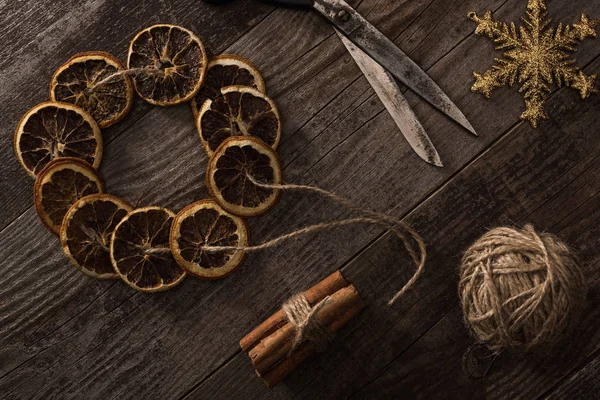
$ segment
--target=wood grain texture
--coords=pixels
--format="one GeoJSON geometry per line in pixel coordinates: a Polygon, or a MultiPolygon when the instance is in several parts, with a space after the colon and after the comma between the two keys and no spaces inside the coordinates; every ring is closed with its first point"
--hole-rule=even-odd
{"type": "MultiPolygon", "coordinates": [[[[29,179],[17,168],[7,134],[0,158],[9,171],[1,180],[3,201],[0,259],[5,260],[0,269],[0,392],[12,398],[333,398],[354,395],[359,398],[435,397],[450,393],[455,397],[545,394],[583,363],[587,347],[567,364],[552,364],[547,376],[525,361],[501,364],[482,382],[467,381],[455,364],[470,341],[457,313],[456,270],[461,251],[485,229],[500,223],[534,221],[538,227],[563,235],[590,261],[597,259],[597,150],[598,97],[581,102],[571,90],[557,90],[549,106],[553,119],[535,130],[517,121],[523,103],[516,90],[499,90],[489,102],[469,92],[473,70],[487,70],[495,53],[488,40],[474,36],[466,14],[469,10],[497,10],[498,19],[517,20],[525,6],[518,0],[418,1],[365,0],[352,2],[433,76],[465,113],[481,135],[475,139],[410,93],[406,93],[447,166],[440,170],[418,161],[327,23],[316,14],[286,9],[273,10],[251,1],[238,1],[218,10],[197,2],[148,2],[121,10],[116,2],[86,2],[77,7],[70,2],[32,3],[26,7],[7,6],[7,15],[24,15],[22,24],[6,24],[0,34],[15,37],[34,31],[55,35],[58,51],[39,49],[38,41],[13,47],[32,68],[15,71],[1,97],[22,88],[24,95],[7,108],[2,122],[9,133],[21,113],[44,97],[36,77],[43,73],[48,79],[63,55],[94,47],[124,55],[127,41],[140,28],[156,21],[179,23],[195,30],[214,52],[234,52],[251,59],[265,74],[269,93],[275,99],[285,120],[280,152],[287,182],[316,184],[368,207],[407,218],[427,239],[432,257],[424,280],[395,307],[387,308],[384,303],[412,271],[397,241],[377,229],[362,226],[315,235],[264,253],[251,254],[237,273],[223,281],[211,282],[189,279],[174,290],[156,295],[135,293],[120,283],[89,280],[67,265],[56,240],[45,232],[29,205],[29,179]],[[323,356],[315,358],[273,391],[267,391],[236,342],[277,308],[290,294],[305,289],[341,267],[370,305],[323,356]],[[76,28],[57,29],[58,18],[76,28]],[[431,385],[431,374],[439,375],[440,385],[431,385]],[[51,16],[38,14],[46,7],[51,16]]],[[[107,134],[106,152],[101,171],[110,192],[142,205],[156,204],[176,209],[205,196],[204,179],[206,158],[196,134],[187,105],[170,108],[151,108],[137,101],[135,114],[107,134]]],[[[288,193],[271,213],[249,221],[255,243],[307,224],[345,215],[338,207],[310,194],[288,193]]],[[[599,73],[600,41],[588,41],[576,54],[589,73],[599,73]]],[[[551,17],[574,22],[583,4],[559,0],[550,4],[551,17]]],[[[600,15],[600,4],[584,2],[589,15],[600,15]]],[[[592,284],[591,307],[600,304],[592,284]]],[[[593,266],[586,267],[596,283],[593,266]]],[[[597,337],[587,343],[597,347],[597,337]]]]}
{"type": "Polygon", "coordinates": [[[600,359],[596,356],[583,368],[572,376],[551,394],[546,399],[569,399],[590,400],[600,398],[600,385],[598,379],[598,373],[600,370],[600,359]]]}

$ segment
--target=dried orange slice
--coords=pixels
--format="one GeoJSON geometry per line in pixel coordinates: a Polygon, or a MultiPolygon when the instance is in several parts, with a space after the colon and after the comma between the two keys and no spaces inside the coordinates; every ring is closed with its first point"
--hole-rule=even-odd
{"type": "Polygon", "coordinates": [[[43,224],[54,234],[59,235],[64,216],[72,205],[82,197],[103,192],[103,183],[96,171],[88,164],[78,158],[59,158],[48,163],[38,176],[34,188],[34,202],[36,210],[43,224]]]}
{"type": "Polygon", "coordinates": [[[256,216],[266,211],[274,205],[279,195],[279,190],[257,186],[253,181],[268,184],[280,184],[282,179],[280,165],[278,157],[274,150],[258,139],[248,136],[227,138],[215,152],[209,161],[207,172],[207,186],[211,195],[222,208],[235,215],[244,216],[256,216]]]}
{"type": "Polygon", "coordinates": [[[190,273],[202,278],[215,279],[228,275],[240,265],[245,255],[244,251],[232,250],[214,252],[202,250],[202,246],[223,246],[244,247],[248,245],[248,231],[247,226],[243,219],[228,213],[212,200],[202,200],[188,206],[178,213],[173,222],[170,235],[170,245],[174,256],[178,263],[190,273]]]}
{"type": "Polygon", "coordinates": [[[232,86],[222,89],[222,95],[214,100],[207,100],[201,108],[196,124],[199,135],[203,145],[210,156],[224,140],[233,136],[252,136],[258,138],[275,150],[278,145],[281,133],[281,126],[280,117],[275,103],[265,95],[253,88],[242,86],[232,86]]]}
{"type": "Polygon", "coordinates": [[[152,104],[164,106],[177,104],[191,100],[200,88],[204,80],[208,60],[203,44],[195,34],[184,28],[174,25],[160,24],[144,29],[135,36],[130,45],[128,59],[128,69],[146,69],[148,72],[141,72],[134,75],[134,82],[136,90],[141,97],[152,104]]]}
{"type": "Polygon", "coordinates": [[[206,78],[203,85],[190,103],[191,108],[194,118],[198,118],[199,110],[207,99],[214,100],[221,95],[221,89],[225,87],[235,85],[252,87],[266,95],[266,86],[263,77],[255,66],[248,60],[242,57],[231,54],[226,54],[215,57],[209,61],[206,74],[206,78]]]}
{"type": "Polygon", "coordinates": [[[140,291],[147,292],[156,292],[166,290],[179,284],[186,277],[186,272],[175,260],[169,246],[169,236],[171,224],[176,214],[167,209],[158,207],[145,207],[133,211],[123,218],[113,232],[110,249],[111,261],[116,272],[128,285],[140,291]]]}
{"type": "Polygon", "coordinates": [[[110,79],[110,76],[124,69],[121,63],[113,56],[104,52],[87,52],[77,54],[56,70],[50,84],[50,100],[70,103],[80,107],[89,113],[102,129],[123,119],[131,109],[134,95],[133,86],[130,78],[122,75],[110,79]]]}
{"type": "Polygon", "coordinates": [[[46,102],[37,105],[28,111],[22,118],[17,127],[14,138],[14,145],[15,153],[19,161],[28,174],[34,178],[51,160],[61,157],[74,157],[82,159],[97,169],[100,165],[103,149],[101,132],[99,127],[90,114],[78,107],[69,104],[56,102],[46,102]]]}
{"type": "Polygon", "coordinates": [[[132,207],[118,197],[107,194],[95,194],[81,198],[70,208],[64,218],[60,232],[60,237],[63,249],[66,255],[75,267],[88,276],[103,279],[110,279],[119,278],[114,269],[110,257],[110,241],[115,227],[128,213],[132,211],[132,207]]]}

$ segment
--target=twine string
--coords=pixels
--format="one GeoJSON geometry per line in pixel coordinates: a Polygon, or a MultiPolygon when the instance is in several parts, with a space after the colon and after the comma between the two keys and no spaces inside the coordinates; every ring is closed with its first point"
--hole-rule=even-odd
{"type": "Polygon", "coordinates": [[[153,68],[143,67],[145,68],[134,68],[122,70],[109,75],[98,82],[94,84],[92,90],[96,90],[98,88],[107,84],[112,80],[119,77],[126,76],[130,76],[144,73],[149,75],[153,75],[164,76],[164,72],[161,70],[153,68]]]}
{"type": "Polygon", "coordinates": [[[469,377],[477,379],[486,377],[494,364],[500,353],[490,351],[484,344],[472,344],[464,353],[462,359],[462,367],[469,377]]]}
{"type": "Polygon", "coordinates": [[[171,251],[170,247],[164,247],[160,246],[162,247],[153,247],[145,249],[143,249],[143,253],[146,255],[159,254],[167,254],[171,253],[171,251]]]}
{"type": "Polygon", "coordinates": [[[95,230],[89,227],[82,224],[79,227],[84,233],[90,239],[94,242],[106,252],[110,252],[110,250],[101,237],[95,230]]]}
{"type": "Polygon", "coordinates": [[[304,342],[309,342],[313,344],[319,352],[325,350],[327,344],[333,339],[333,335],[319,319],[317,313],[320,309],[331,302],[331,298],[327,296],[312,308],[304,295],[300,293],[293,296],[284,303],[282,308],[288,320],[295,328],[295,334],[291,348],[288,353],[288,357],[292,353],[304,342]]]}
{"type": "Polygon", "coordinates": [[[203,246],[202,250],[210,252],[229,251],[243,251],[248,252],[262,250],[276,246],[294,237],[335,227],[361,223],[373,224],[381,226],[394,233],[399,237],[413,262],[417,267],[413,275],[393,296],[387,303],[391,306],[395,301],[406,293],[414,284],[422,274],[426,259],[426,246],[420,235],[407,224],[396,218],[380,213],[368,210],[356,205],[348,200],[326,190],[314,186],[291,184],[270,184],[259,182],[251,176],[247,175],[248,179],[257,186],[274,190],[289,190],[310,191],[322,195],[352,211],[362,214],[364,217],[353,218],[316,224],[280,236],[261,244],[253,246],[203,246]]]}

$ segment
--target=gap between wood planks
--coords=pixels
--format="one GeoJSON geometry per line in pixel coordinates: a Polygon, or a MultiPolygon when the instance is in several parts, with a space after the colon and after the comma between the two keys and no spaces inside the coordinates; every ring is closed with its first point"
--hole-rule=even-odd
{"type": "Polygon", "coordinates": [[[583,362],[581,368],[566,377],[541,396],[540,399],[585,399],[583,398],[597,399],[600,392],[597,376],[600,366],[600,350],[595,352],[583,362]],[[581,390],[590,392],[581,398],[581,390]],[[574,385],[575,381],[579,384],[574,385]]]}
{"type": "MultiPolygon", "coordinates": [[[[402,221],[408,218],[415,212],[426,202],[448,186],[455,177],[459,175],[495,148],[498,144],[516,131],[524,124],[529,122],[518,120],[503,133],[495,139],[484,149],[451,175],[441,184],[434,188],[415,206],[401,216],[402,221]]],[[[430,327],[426,330],[415,340],[382,368],[380,372],[361,387],[356,390],[354,394],[358,393],[361,389],[367,386],[387,371],[387,367],[408,350],[442,320],[445,316],[457,308],[453,308],[441,317],[430,327]]],[[[204,377],[188,391],[179,398],[181,399],[186,398],[222,369],[227,367],[242,351],[239,349],[208,375],[204,377]]],[[[375,243],[381,239],[388,232],[384,231],[367,244],[341,265],[340,270],[342,270],[375,243]]],[[[588,199],[584,203],[577,207],[568,214],[552,225],[552,229],[588,203],[592,199],[588,199]]],[[[569,88],[555,88],[547,100],[555,98],[558,92],[569,90],[569,88]]],[[[530,215],[545,205],[550,199],[547,199],[531,211],[526,214],[530,215]]],[[[585,69],[600,59],[600,56],[596,56],[581,69],[585,69]]],[[[575,166],[556,177],[555,182],[576,167],[575,166]]],[[[583,363],[578,365],[577,372],[585,367],[588,363],[583,363]]],[[[590,166],[580,174],[578,176],[593,168],[590,166]]],[[[354,329],[347,331],[344,337],[354,331],[354,329]]],[[[405,312],[406,312],[412,307],[410,305],[405,312]]],[[[522,216],[519,221],[526,217],[522,216]]],[[[305,384],[309,385],[310,381],[305,384]]],[[[562,381],[568,378],[565,377],[562,381]]]]}

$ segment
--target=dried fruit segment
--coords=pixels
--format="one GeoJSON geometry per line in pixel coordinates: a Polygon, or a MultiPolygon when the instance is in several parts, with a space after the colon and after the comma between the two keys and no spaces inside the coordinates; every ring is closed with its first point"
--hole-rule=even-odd
{"type": "Polygon", "coordinates": [[[215,57],[209,61],[204,84],[192,100],[190,104],[194,118],[197,118],[200,110],[206,100],[214,100],[221,95],[221,89],[230,86],[247,86],[256,89],[261,93],[266,94],[266,88],[264,80],[257,68],[249,61],[239,56],[226,54],[215,57]]]}
{"type": "Polygon", "coordinates": [[[248,245],[248,235],[246,223],[240,218],[230,214],[223,210],[218,204],[211,200],[203,200],[190,205],[177,214],[172,225],[170,236],[170,243],[173,254],[178,263],[190,273],[199,277],[211,279],[221,278],[229,274],[240,265],[246,253],[238,250],[212,251],[205,251],[202,246],[221,246],[244,247],[248,245]]]}
{"type": "Polygon", "coordinates": [[[49,163],[39,174],[34,187],[34,199],[36,211],[44,224],[54,234],[59,235],[63,219],[71,206],[81,198],[89,195],[103,192],[103,185],[100,177],[90,165],[76,158],[60,158],[49,163]]]}
{"type": "Polygon", "coordinates": [[[156,105],[172,105],[191,100],[200,88],[204,80],[208,60],[203,44],[195,34],[184,28],[172,25],[161,24],[152,26],[143,30],[136,35],[130,45],[128,59],[128,68],[133,69],[143,68],[147,71],[134,74],[134,84],[139,95],[147,101],[156,105]]]}
{"type": "Polygon", "coordinates": [[[257,90],[252,88],[240,86],[233,86],[222,89],[222,95],[213,101],[207,100],[202,107],[196,122],[200,138],[205,149],[210,156],[225,139],[235,136],[250,136],[258,138],[274,149],[278,146],[281,133],[280,117],[275,103],[269,98],[257,90]]]}
{"type": "Polygon", "coordinates": [[[123,119],[130,110],[133,103],[133,85],[129,77],[123,75],[111,77],[116,73],[124,69],[118,59],[107,53],[101,52],[87,52],[75,55],[63,65],[57,69],[51,81],[50,88],[50,100],[70,103],[80,107],[91,115],[101,128],[107,127],[123,119]]]}
{"type": "Polygon", "coordinates": [[[273,149],[255,137],[243,136],[229,138],[217,149],[209,161],[207,173],[207,186],[211,195],[223,209],[233,214],[241,216],[253,216],[258,215],[266,211],[274,205],[278,198],[279,190],[258,186],[255,182],[266,184],[281,184],[281,169],[277,155],[273,149]]]}
{"type": "Polygon", "coordinates": [[[77,269],[89,276],[102,279],[108,279],[119,278],[113,267],[110,257],[110,243],[113,231],[117,225],[128,213],[132,211],[132,207],[119,198],[108,194],[96,194],[81,198],[69,210],[64,218],[60,233],[60,237],[63,249],[66,255],[77,269]]]}
{"type": "Polygon", "coordinates": [[[34,178],[51,160],[63,157],[75,157],[87,162],[95,168],[99,167],[103,151],[101,130],[90,114],[78,107],[66,103],[50,102],[45,102],[34,107],[23,116],[16,129],[14,140],[15,152],[19,161],[28,174],[34,178]]]}
{"type": "Polygon", "coordinates": [[[169,235],[172,221],[175,216],[170,210],[158,207],[145,207],[133,211],[123,218],[113,232],[110,249],[111,259],[114,269],[123,280],[132,287],[142,292],[154,292],[166,290],[179,284],[186,277],[186,272],[175,260],[169,246],[169,235]]]}

